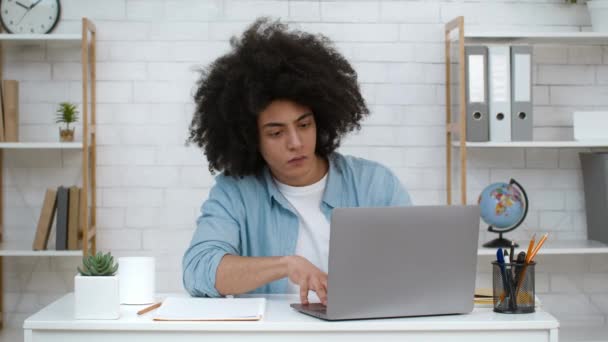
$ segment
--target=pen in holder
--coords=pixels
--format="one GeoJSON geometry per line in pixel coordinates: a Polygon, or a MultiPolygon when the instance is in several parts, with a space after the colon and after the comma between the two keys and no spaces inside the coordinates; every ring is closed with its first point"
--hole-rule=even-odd
{"type": "Polygon", "coordinates": [[[493,284],[493,297],[494,311],[500,313],[510,313],[514,314],[525,313],[531,313],[535,311],[535,262],[525,263],[501,263],[494,261],[492,262],[493,284]]]}

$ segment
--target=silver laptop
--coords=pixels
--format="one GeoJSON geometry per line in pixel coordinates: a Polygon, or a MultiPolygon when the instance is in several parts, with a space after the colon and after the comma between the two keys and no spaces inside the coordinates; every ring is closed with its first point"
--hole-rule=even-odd
{"type": "Polygon", "coordinates": [[[475,285],[480,211],[479,206],[413,206],[407,207],[364,208],[337,208],[333,210],[331,222],[328,279],[328,301],[326,306],[319,303],[304,304],[290,304],[293,308],[303,313],[326,320],[340,320],[454,314],[472,312],[475,285]]]}

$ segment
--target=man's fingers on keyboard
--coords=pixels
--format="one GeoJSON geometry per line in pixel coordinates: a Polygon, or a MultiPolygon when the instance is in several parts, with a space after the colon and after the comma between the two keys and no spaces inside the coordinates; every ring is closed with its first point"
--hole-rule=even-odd
{"type": "Polygon", "coordinates": [[[300,285],[300,300],[302,304],[308,304],[308,292],[309,290],[308,283],[309,282],[305,281],[301,284],[300,285]]]}

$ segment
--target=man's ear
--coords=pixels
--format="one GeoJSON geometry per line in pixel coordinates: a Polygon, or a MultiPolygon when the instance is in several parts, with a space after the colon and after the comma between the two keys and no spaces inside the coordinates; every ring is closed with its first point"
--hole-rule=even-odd
{"type": "Polygon", "coordinates": [[[323,130],[319,129],[319,126],[316,126],[317,144],[317,150],[319,146],[323,146],[331,143],[330,138],[331,140],[331,137],[329,133],[325,130],[323,130]]]}

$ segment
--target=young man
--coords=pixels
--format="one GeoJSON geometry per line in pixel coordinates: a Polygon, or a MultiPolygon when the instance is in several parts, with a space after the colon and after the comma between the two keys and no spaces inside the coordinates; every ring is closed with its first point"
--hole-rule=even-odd
{"type": "Polygon", "coordinates": [[[327,303],[327,278],[330,220],[332,209],[338,207],[410,206],[409,196],[394,174],[380,164],[359,158],[343,156],[335,152],[344,134],[360,128],[360,121],[369,112],[360,93],[356,73],[345,59],[333,47],[327,38],[296,31],[288,31],[284,24],[260,19],[245,31],[242,37],[231,41],[232,51],[216,60],[202,75],[195,95],[196,109],[191,125],[189,141],[195,143],[204,150],[211,172],[222,171],[203,206],[192,241],[183,258],[183,283],[192,296],[217,296],[249,292],[266,293],[300,292],[301,303],[308,303],[308,291],[314,291],[323,304],[327,303]]]}

